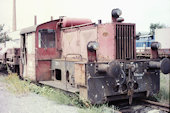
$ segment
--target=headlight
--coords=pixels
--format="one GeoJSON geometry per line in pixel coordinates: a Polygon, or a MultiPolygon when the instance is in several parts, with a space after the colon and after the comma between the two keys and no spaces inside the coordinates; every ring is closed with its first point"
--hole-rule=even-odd
{"type": "Polygon", "coordinates": [[[99,46],[100,45],[96,42],[94,41],[90,41],[92,42],[89,42],[87,46],[88,50],[93,51],[94,51],[98,50],[99,46]]]}
{"type": "Polygon", "coordinates": [[[152,42],[151,44],[151,48],[152,50],[156,50],[161,48],[161,44],[158,42],[152,42]]]}
{"type": "Polygon", "coordinates": [[[117,17],[121,16],[122,12],[120,9],[116,8],[117,9],[113,9],[112,12],[112,17],[115,18],[119,18],[117,17]]]}

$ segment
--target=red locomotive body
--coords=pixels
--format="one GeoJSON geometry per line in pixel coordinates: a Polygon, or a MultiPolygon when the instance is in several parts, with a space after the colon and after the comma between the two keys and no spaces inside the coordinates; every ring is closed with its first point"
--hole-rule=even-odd
{"type": "MultiPolygon", "coordinates": [[[[136,46],[135,24],[122,23],[122,18],[119,18],[120,10],[117,9],[112,11],[112,16],[113,22],[105,24],[97,24],[93,23],[88,19],[70,19],[65,17],[36,26],[35,26],[21,30],[21,45],[20,76],[26,78],[45,84],[53,86],[69,92],[79,92],[81,97],[86,99],[96,104],[102,103],[108,101],[123,99],[129,98],[129,102],[131,103],[133,97],[144,97],[155,94],[159,91],[159,76],[160,67],[164,73],[168,73],[170,69],[166,67],[170,65],[170,60],[165,59],[161,62],[157,59],[147,60],[136,60],[136,46]]],[[[153,50],[156,54],[157,48],[154,44],[153,50]]]]}

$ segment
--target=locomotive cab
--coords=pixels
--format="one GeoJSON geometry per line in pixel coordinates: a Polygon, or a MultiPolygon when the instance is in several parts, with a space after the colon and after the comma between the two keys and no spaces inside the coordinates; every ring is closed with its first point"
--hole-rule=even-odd
{"type": "Polygon", "coordinates": [[[112,22],[104,24],[97,24],[93,23],[88,19],[81,19],[62,17],[60,19],[51,21],[40,25],[29,28],[23,29],[21,32],[21,48],[20,73],[22,77],[26,78],[67,91],[75,93],[78,92],[81,98],[88,99],[91,103],[96,104],[104,103],[104,102],[117,100],[124,99],[129,99],[129,103],[131,103],[133,97],[144,97],[155,94],[159,91],[160,77],[160,68],[166,71],[163,72],[169,73],[169,69],[165,69],[165,62],[169,62],[168,67],[170,63],[168,59],[161,62],[157,59],[148,60],[144,59],[136,60],[136,46],[135,24],[129,23],[122,23],[124,19],[120,17],[121,13],[120,9],[114,9],[112,12],[112,22]]]}

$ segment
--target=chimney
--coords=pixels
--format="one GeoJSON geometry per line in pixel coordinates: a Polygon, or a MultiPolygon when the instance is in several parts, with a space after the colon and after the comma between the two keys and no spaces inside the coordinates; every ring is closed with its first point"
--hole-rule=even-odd
{"type": "Polygon", "coordinates": [[[37,16],[35,14],[34,19],[34,25],[37,25],[37,16]]]}
{"type": "Polygon", "coordinates": [[[51,22],[53,20],[53,16],[51,16],[51,22]]]}
{"type": "Polygon", "coordinates": [[[102,20],[98,20],[98,24],[102,24],[102,20]]]}
{"type": "Polygon", "coordinates": [[[13,0],[13,24],[12,28],[13,26],[12,30],[15,31],[16,31],[16,0],[13,0]]]}

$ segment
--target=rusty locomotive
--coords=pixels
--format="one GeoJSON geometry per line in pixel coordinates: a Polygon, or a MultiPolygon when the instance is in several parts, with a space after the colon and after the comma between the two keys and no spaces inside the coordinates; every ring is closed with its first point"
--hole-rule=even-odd
{"type": "Polygon", "coordinates": [[[80,97],[88,100],[94,104],[98,104],[110,101],[124,99],[128,99],[131,104],[133,97],[146,97],[159,92],[160,82],[160,70],[166,74],[170,72],[170,61],[166,58],[160,61],[158,58],[158,43],[153,43],[151,47],[152,57],[151,59],[136,59],[136,43],[135,24],[131,23],[123,23],[123,18],[120,17],[121,13],[120,9],[114,9],[112,12],[112,22],[103,24],[102,24],[100,20],[98,24],[92,22],[88,19],[82,19],[62,17],[56,20],[54,20],[32,27],[22,29],[20,33],[21,36],[20,41],[20,59],[19,63],[20,67],[20,77],[58,88],[73,93],[79,93],[80,97]]]}

